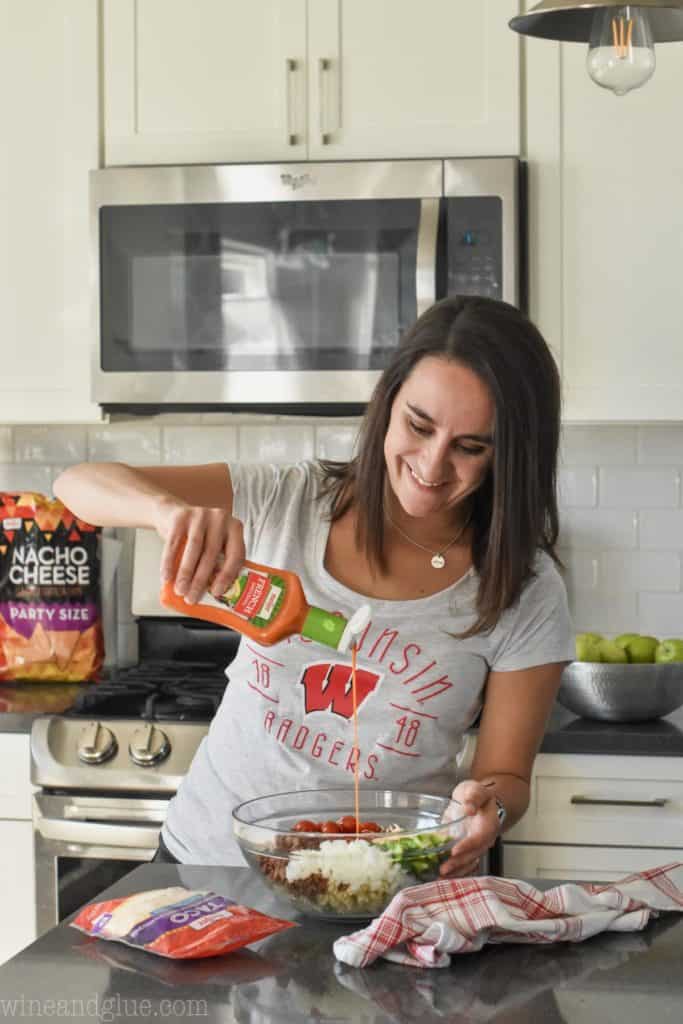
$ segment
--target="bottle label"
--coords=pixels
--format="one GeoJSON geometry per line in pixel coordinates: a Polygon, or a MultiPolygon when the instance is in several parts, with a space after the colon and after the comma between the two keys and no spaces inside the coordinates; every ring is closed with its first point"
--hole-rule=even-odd
{"type": "Polygon", "coordinates": [[[278,576],[249,568],[243,568],[231,587],[219,600],[241,618],[257,626],[266,626],[274,620],[284,600],[286,589],[285,580],[278,576]]]}

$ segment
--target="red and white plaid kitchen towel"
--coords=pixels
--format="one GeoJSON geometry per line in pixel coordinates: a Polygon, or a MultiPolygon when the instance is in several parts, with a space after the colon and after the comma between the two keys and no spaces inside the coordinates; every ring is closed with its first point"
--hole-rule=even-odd
{"type": "Polygon", "coordinates": [[[628,876],[618,882],[600,885],[567,883],[542,892],[526,882],[492,876],[440,880],[402,890],[396,895],[382,915],[365,928],[335,941],[334,952],[337,959],[352,966],[363,967],[380,957],[403,964],[427,967],[447,967],[450,963],[450,953],[476,952],[486,943],[548,943],[558,941],[578,942],[604,931],[639,931],[660,911],[683,911],[683,863],[673,863],[628,876]]]}

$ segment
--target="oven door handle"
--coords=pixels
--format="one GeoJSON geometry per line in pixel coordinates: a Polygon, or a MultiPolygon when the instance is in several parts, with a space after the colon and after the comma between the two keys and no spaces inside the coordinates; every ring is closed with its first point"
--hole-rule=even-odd
{"type": "Polygon", "coordinates": [[[161,822],[148,825],[137,825],[68,820],[38,817],[34,826],[43,838],[67,843],[126,848],[130,847],[155,849],[158,845],[161,822]]]}
{"type": "MultiPolygon", "coordinates": [[[[94,806],[83,807],[77,804],[66,804],[63,810],[64,819],[73,821],[96,822],[101,822],[109,824],[116,824],[120,821],[155,825],[161,828],[165,815],[166,805],[162,808],[146,808],[124,807],[120,808],[109,806],[100,807],[94,806]]],[[[47,817],[51,816],[48,810],[42,813],[47,817]]]]}

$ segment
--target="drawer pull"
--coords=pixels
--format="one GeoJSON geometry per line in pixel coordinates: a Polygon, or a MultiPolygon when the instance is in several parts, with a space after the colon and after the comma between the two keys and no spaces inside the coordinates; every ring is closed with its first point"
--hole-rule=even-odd
{"type": "Polygon", "coordinates": [[[670,802],[665,798],[654,798],[650,800],[608,799],[593,798],[580,795],[573,795],[570,800],[572,805],[591,806],[614,806],[645,807],[664,807],[670,802]]]}

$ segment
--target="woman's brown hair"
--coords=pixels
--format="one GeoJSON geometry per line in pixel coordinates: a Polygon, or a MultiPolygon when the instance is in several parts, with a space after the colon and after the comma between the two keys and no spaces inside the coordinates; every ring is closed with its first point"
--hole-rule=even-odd
{"type": "Polygon", "coordinates": [[[482,297],[451,297],[435,303],[408,330],[378,382],[362,422],[356,456],[347,463],[321,462],[324,475],[323,493],[331,498],[331,520],[338,520],[354,502],[357,506],[357,542],[375,568],[386,572],[384,499],[386,472],[383,448],[395,396],[418,362],[428,356],[455,360],[477,374],[489,390],[495,406],[494,453],[489,473],[471,499],[473,564],[480,578],[477,601],[477,620],[463,637],[493,628],[504,611],[516,602],[532,568],[539,547],[560,564],[555,549],[559,530],[556,491],[557,462],[560,430],[560,380],[555,360],[538,329],[513,305],[482,297]]]}

